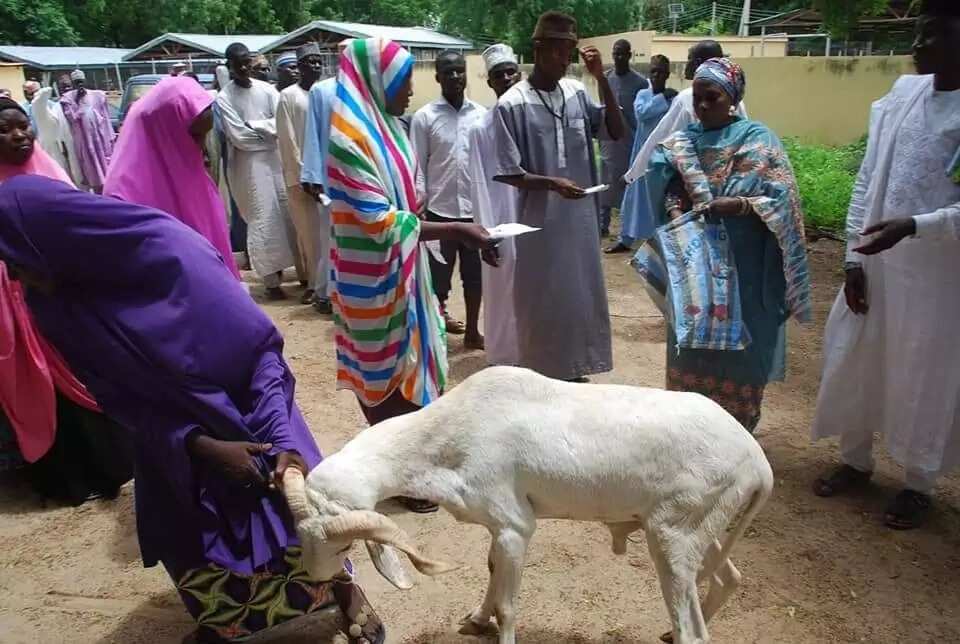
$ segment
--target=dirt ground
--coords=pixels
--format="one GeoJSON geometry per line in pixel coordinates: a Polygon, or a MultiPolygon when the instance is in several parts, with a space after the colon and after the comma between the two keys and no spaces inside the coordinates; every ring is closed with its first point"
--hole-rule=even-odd
{"type": "MultiPolygon", "coordinates": [[[[758,438],[776,471],[775,494],[733,554],[744,576],[743,586],[711,626],[717,642],[960,642],[960,476],[945,480],[938,490],[934,514],[925,529],[897,534],[880,525],[885,501],[896,491],[901,471],[882,456],[873,488],[849,499],[821,500],[809,493],[812,480],[836,460],[834,443],[810,444],[808,431],[818,386],[822,327],[841,277],[840,245],[826,241],[810,246],[815,282],[816,325],[790,328],[788,381],[769,388],[758,438]]],[[[6,484],[0,490],[0,640],[3,644],[72,643],[177,643],[192,627],[161,567],[144,570],[139,559],[130,488],[115,502],[94,502],[77,509],[44,506],[26,487],[6,484]]],[[[641,537],[624,558],[610,553],[608,532],[599,525],[541,521],[525,570],[520,605],[520,641],[534,644],[655,643],[669,625],[654,572],[641,537]]],[[[354,549],[365,589],[388,628],[388,642],[412,644],[470,642],[456,634],[456,621],[479,601],[485,588],[487,535],[480,527],[459,525],[444,513],[430,517],[398,516],[398,521],[429,554],[464,564],[458,573],[435,579],[421,578],[419,586],[405,594],[395,590],[376,574],[361,549],[354,549]]],[[[364,426],[353,395],[334,391],[333,323],[292,302],[264,305],[287,339],[286,354],[298,379],[297,398],[324,452],[335,450],[364,426]]],[[[659,387],[664,379],[664,326],[623,256],[604,259],[610,297],[616,370],[594,381],[659,387]]],[[[483,354],[464,352],[460,338],[451,339],[451,377],[453,385],[484,366],[483,354]]],[[[324,642],[328,638],[301,627],[257,642],[324,642]]]]}

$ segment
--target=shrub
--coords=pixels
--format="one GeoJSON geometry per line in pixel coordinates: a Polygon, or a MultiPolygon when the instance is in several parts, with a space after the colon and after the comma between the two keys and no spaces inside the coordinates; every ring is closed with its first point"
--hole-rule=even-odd
{"type": "Polygon", "coordinates": [[[856,143],[841,147],[833,147],[803,144],[796,140],[788,139],[785,144],[795,172],[807,223],[810,227],[838,233],[844,230],[846,215],[856,177],[865,152],[866,137],[856,143]]]}

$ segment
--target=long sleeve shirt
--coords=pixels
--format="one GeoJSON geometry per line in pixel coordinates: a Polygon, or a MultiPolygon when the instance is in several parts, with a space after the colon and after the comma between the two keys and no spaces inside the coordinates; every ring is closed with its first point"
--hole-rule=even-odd
{"type": "Polygon", "coordinates": [[[425,195],[428,210],[439,216],[452,219],[470,219],[474,215],[470,199],[469,154],[469,131],[487,110],[467,98],[459,111],[442,98],[421,108],[413,117],[410,136],[418,162],[417,187],[419,192],[425,195]]]}
{"type": "Polygon", "coordinates": [[[288,188],[300,185],[302,172],[302,150],[305,137],[305,129],[309,107],[309,92],[297,83],[282,90],[277,109],[277,133],[285,183],[288,188]]]}
{"type": "Polygon", "coordinates": [[[314,84],[309,93],[302,157],[301,182],[327,187],[326,160],[329,149],[330,127],[333,105],[337,89],[337,79],[333,77],[314,84]]]}

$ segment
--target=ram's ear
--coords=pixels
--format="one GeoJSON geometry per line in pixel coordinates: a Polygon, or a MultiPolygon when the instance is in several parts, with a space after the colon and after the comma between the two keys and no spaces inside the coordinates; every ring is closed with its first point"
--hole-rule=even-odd
{"type": "Polygon", "coordinates": [[[397,588],[401,590],[408,590],[414,587],[414,583],[402,562],[399,551],[394,547],[371,541],[365,541],[365,545],[376,568],[384,578],[397,588]]]}

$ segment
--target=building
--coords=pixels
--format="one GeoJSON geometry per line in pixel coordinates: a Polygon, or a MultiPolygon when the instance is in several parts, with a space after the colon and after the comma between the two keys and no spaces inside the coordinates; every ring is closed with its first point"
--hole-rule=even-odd
{"type": "Polygon", "coordinates": [[[92,87],[108,90],[119,89],[122,84],[120,65],[124,56],[131,50],[123,49],[92,47],[56,47],[0,45],[0,62],[22,64],[25,77],[39,80],[45,85],[58,76],[78,68],[86,72],[88,84],[92,87]]]}
{"type": "Polygon", "coordinates": [[[378,37],[390,39],[408,48],[418,61],[433,60],[438,52],[447,49],[453,49],[465,52],[473,50],[472,42],[422,27],[399,27],[321,20],[316,20],[277,39],[261,51],[268,53],[277,53],[294,49],[308,42],[317,42],[322,50],[335,53],[339,42],[348,38],[367,38],[378,37]]]}
{"type": "Polygon", "coordinates": [[[19,63],[0,63],[0,89],[9,90],[13,99],[19,103],[24,100],[22,89],[22,85],[26,79],[23,69],[23,65],[19,63]]]}

